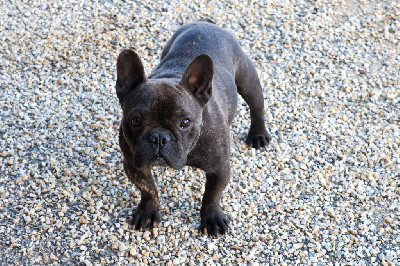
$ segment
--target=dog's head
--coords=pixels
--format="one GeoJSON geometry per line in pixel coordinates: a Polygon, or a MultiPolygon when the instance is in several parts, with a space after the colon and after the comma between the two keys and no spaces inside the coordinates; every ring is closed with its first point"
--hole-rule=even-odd
{"type": "Polygon", "coordinates": [[[186,163],[188,153],[193,149],[201,133],[202,121],[202,110],[210,98],[212,93],[213,63],[211,58],[204,54],[198,56],[188,65],[181,79],[174,82],[170,79],[146,79],[143,65],[137,54],[132,49],[125,49],[119,55],[117,61],[117,71],[116,92],[123,111],[123,116],[121,122],[121,130],[130,152],[133,156],[133,165],[139,169],[152,165],[167,165],[175,169],[181,169],[186,163]]]}

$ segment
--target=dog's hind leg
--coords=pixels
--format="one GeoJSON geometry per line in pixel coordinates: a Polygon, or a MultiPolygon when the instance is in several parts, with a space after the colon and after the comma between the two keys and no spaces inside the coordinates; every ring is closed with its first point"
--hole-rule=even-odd
{"type": "Polygon", "coordinates": [[[250,58],[243,53],[243,60],[238,65],[235,75],[235,82],[239,93],[250,107],[251,124],[250,129],[246,140],[246,144],[257,149],[268,145],[272,138],[270,134],[266,131],[264,116],[264,101],[261,84],[255,67],[250,58]]]}

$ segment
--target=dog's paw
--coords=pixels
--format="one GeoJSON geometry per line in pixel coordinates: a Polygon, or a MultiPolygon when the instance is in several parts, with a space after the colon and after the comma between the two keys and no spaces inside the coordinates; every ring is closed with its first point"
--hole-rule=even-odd
{"type": "Polygon", "coordinates": [[[160,222],[160,216],[159,212],[157,208],[148,210],[144,210],[144,209],[138,207],[134,212],[131,219],[130,223],[133,227],[133,229],[140,231],[141,231],[146,228],[152,227],[156,227],[160,222]]]}
{"type": "Polygon", "coordinates": [[[209,205],[207,206],[203,206],[201,212],[201,221],[200,230],[203,234],[207,234],[211,236],[218,237],[218,235],[223,235],[227,233],[229,229],[229,221],[219,205],[209,205]]]}
{"type": "Polygon", "coordinates": [[[253,148],[258,149],[262,148],[260,147],[265,147],[271,142],[272,138],[272,137],[269,133],[265,132],[264,134],[255,135],[251,135],[249,134],[246,140],[246,144],[253,148]]]}

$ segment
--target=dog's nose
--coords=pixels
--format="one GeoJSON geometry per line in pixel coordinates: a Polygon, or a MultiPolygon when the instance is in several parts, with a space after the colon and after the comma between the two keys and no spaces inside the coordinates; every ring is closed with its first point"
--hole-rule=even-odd
{"type": "Polygon", "coordinates": [[[171,138],[168,133],[160,131],[155,131],[150,133],[148,138],[151,143],[162,146],[169,142],[171,139],[171,138]]]}

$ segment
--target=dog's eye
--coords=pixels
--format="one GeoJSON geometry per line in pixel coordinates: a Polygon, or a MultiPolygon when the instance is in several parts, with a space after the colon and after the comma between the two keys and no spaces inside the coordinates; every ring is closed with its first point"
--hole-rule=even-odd
{"type": "Polygon", "coordinates": [[[133,126],[140,126],[141,124],[141,119],[138,117],[134,117],[131,122],[133,126]]]}
{"type": "Polygon", "coordinates": [[[190,126],[191,122],[188,118],[186,118],[182,120],[180,124],[180,126],[182,129],[186,129],[190,126]]]}

